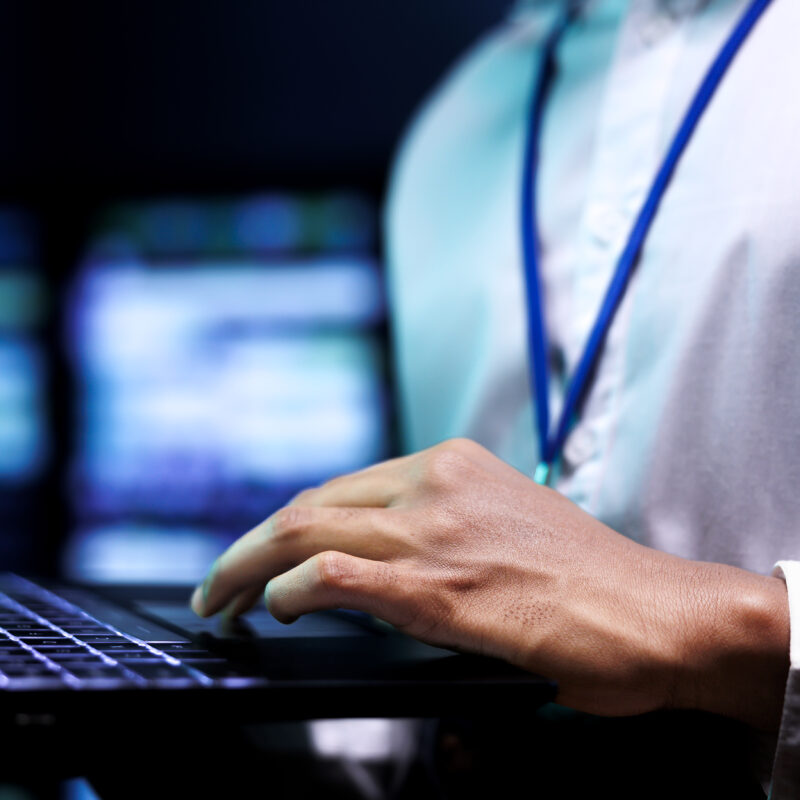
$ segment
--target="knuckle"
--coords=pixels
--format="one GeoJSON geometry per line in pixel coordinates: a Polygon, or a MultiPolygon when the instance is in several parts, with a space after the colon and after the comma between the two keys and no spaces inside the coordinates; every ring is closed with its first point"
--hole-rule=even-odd
{"type": "Polygon", "coordinates": [[[317,580],[324,589],[331,590],[339,590],[348,588],[353,584],[356,574],[352,560],[343,554],[335,551],[327,551],[316,555],[316,562],[317,580]]]}
{"type": "Polygon", "coordinates": [[[271,537],[276,540],[280,541],[295,537],[306,529],[310,523],[310,514],[308,509],[301,506],[287,506],[277,511],[274,515],[271,527],[271,537]]]}
{"type": "Polygon", "coordinates": [[[462,453],[466,455],[471,455],[478,451],[481,447],[474,441],[464,437],[458,437],[447,440],[444,444],[452,451],[462,453]]]}
{"type": "Polygon", "coordinates": [[[426,461],[424,472],[425,482],[435,486],[447,486],[458,480],[470,466],[470,462],[468,458],[460,449],[451,447],[446,444],[431,450],[426,461]]]}
{"type": "Polygon", "coordinates": [[[309,488],[301,491],[296,495],[294,497],[289,505],[291,507],[313,505],[317,490],[313,488],[309,488]]]}
{"type": "Polygon", "coordinates": [[[342,474],[330,478],[321,485],[329,488],[339,486],[346,482],[351,476],[347,474],[342,474]]]}

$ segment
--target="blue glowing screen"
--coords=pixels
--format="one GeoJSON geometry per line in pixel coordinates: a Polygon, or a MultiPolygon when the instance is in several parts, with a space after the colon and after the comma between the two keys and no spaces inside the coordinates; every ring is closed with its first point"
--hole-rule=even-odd
{"type": "Polygon", "coordinates": [[[68,484],[80,527],[67,553],[67,571],[82,578],[102,580],[193,580],[201,574],[220,546],[269,514],[301,489],[376,461],[387,454],[387,419],[383,337],[384,301],[381,273],[374,257],[374,216],[371,206],[354,195],[310,197],[273,195],[228,201],[153,203],[113,210],[90,246],[70,295],[68,340],[77,384],[76,447],[68,484]]]}
{"type": "Polygon", "coordinates": [[[12,209],[0,209],[0,492],[13,492],[15,487],[37,478],[42,471],[47,452],[44,391],[45,375],[39,332],[44,305],[42,280],[36,268],[36,243],[32,223],[25,215],[12,209]]]}

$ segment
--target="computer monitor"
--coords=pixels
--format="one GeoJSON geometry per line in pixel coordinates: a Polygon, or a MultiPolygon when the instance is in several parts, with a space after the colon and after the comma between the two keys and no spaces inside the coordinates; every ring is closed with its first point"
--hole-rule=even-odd
{"type": "Polygon", "coordinates": [[[89,244],[69,297],[67,341],[76,382],[75,450],[69,469],[69,492],[77,523],[64,554],[67,575],[87,581],[191,581],[199,578],[221,548],[282,505],[303,488],[380,460],[389,452],[389,419],[383,331],[385,307],[381,272],[375,257],[376,221],[372,205],[352,192],[311,196],[274,194],[219,200],[179,200],[132,204],[111,209],[89,244]]]}
{"type": "Polygon", "coordinates": [[[32,532],[36,493],[45,470],[50,450],[46,401],[47,370],[41,338],[45,304],[44,284],[38,265],[36,228],[32,219],[18,208],[0,208],[0,562],[6,565],[24,566],[32,559],[35,548],[32,532]]]}
{"type": "Polygon", "coordinates": [[[36,267],[36,247],[33,223],[22,212],[0,208],[0,486],[9,491],[40,476],[47,450],[44,419],[44,366],[40,342],[38,338],[43,309],[43,281],[36,267]]]}

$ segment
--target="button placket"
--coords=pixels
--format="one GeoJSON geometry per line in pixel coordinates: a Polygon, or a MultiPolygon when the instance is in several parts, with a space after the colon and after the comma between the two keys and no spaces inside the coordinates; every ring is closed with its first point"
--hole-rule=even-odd
{"type": "MultiPolygon", "coordinates": [[[[622,27],[603,102],[590,190],[583,215],[579,264],[572,287],[574,313],[568,355],[570,375],[580,357],[613,272],[661,154],[663,109],[683,38],[673,34],[678,25],[655,0],[635,1],[622,27]],[[642,42],[642,31],[656,25],[661,36],[649,46],[642,42]]],[[[589,389],[578,424],[566,442],[563,455],[568,468],[557,487],[591,511],[591,501],[599,489],[607,444],[617,423],[613,412],[624,376],[624,340],[629,320],[630,297],[626,295],[606,339],[593,383],[589,389]]]]}

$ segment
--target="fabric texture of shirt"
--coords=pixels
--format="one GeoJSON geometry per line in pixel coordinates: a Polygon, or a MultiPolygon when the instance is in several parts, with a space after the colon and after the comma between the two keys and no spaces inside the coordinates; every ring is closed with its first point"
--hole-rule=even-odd
{"type": "MultiPolygon", "coordinates": [[[[792,625],[791,665],[772,781],[772,798],[800,797],[800,516],[800,350],[795,339],[800,320],[800,103],[798,99],[800,2],[774,0],[734,61],[682,157],[646,241],[638,266],[612,325],[578,422],[567,440],[553,486],[598,519],[642,544],[692,559],[730,564],[786,579],[792,625]]],[[[414,451],[453,436],[469,436],[530,476],[540,456],[530,392],[519,216],[521,173],[529,97],[541,45],[559,2],[523,2],[461,60],[426,104],[406,135],[394,172],[386,215],[393,320],[406,448],[414,451]]],[[[594,0],[558,46],[558,70],[545,111],[538,187],[545,317],[549,341],[551,419],[558,419],[566,379],[575,369],[621,250],[672,136],[706,70],[746,6],[745,0],[594,0]]]]}

